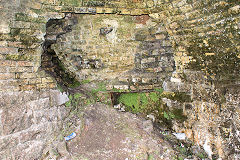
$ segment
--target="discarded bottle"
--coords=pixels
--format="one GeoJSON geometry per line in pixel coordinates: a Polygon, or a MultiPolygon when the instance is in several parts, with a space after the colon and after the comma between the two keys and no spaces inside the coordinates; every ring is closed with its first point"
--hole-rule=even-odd
{"type": "Polygon", "coordinates": [[[65,141],[68,141],[74,138],[75,136],[76,138],[76,133],[74,132],[72,133],[66,137],[64,137],[65,141]]]}

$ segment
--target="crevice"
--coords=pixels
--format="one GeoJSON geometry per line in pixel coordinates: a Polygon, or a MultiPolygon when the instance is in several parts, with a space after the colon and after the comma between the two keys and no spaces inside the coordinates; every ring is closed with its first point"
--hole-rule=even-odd
{"type": "Polygon", "coordinates": [[[43,48],[43,53],[41,57],[41,67],[45,72],[53,77],[54,77],[57,82],[57,84],[61,86],[64,90],[68,89],[69,85],[73,84],[77,82],[76,78],[68,72],[67,73],[66,69],[61,61],[55,52],[51,47],[52,45],[56,43],[57,39],[58,38],[62,36],[62,35],[72,31],[72,26],[73,26],[78,23],[77,18],[73,15],[75,14],[67,13],[64,18],[60,19],[51,19],[47,22],[46,26],[46,30],[45,41],[42,46],[43,48]]]}

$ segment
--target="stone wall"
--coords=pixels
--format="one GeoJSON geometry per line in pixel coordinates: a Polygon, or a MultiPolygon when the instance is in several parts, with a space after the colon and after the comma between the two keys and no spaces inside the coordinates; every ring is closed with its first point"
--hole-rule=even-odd
{"type": "Polygon", "coordinates": [[[62,129],[63,125],[62,120],[66,117],[68,112],[63,104],[68,100],[67,94],[63,94],[57,90],[43,90],[41,91],[5,92],[1,92],[0,99],[0,119],[1,117],[0,126],[0,159],[40,159],[44,149],[48,146],[46,145],[51,143],[54,139],[59,136],[58,134],[62,129]]]}
{"type": "Polygon", "coordinates": [[[67,95],[57,90],[56,86],[56,82],[51,75],[47,74],[41,67],[41,57],[43,50],[44,37],[46,33],[46,24],[51,19],[64,19],[65,13],[70,12],[91,14],[100,13],[111,13],[140,15],[147,13],[146,9],[140,9],[146,7],[146,3],[142,3],[142,1],[136,1],[137,3],[130,3],[127,1],[113,1],[106,3],[102,1],[37,1],[13,1],[1,1],[0,10],[2,17],[0,21],[0,102],[0,138],[1,144],[0,159],[40,159],[46,147],[59,136],[58,133],[62,130],[64,118],[67,116],[67,111],[63,104],[68,100],[67,95]],[[117,6],[122,8],[116,9],[117,6]]]}
{"type": "MultiPolygon", "coordinates": [[[[116,80],[117,84],[123,84],[128,89],[134,89],[139,84],[145,89],[151,89],[162,86],[165,91],[178,92],[186,92],[192,96],[193,102],[182,105],[189,118],[184,129],[175,129],[178,131],[185,132],[190,139],[206,148],[210,147],[209,156],[233,159],[239,159],[239,120],[239,75],[240,67],[239,52],[240,46],[239,42],[240,18],[239,13],[240,7],[237,0],[214,1],[194,0],[156,0],[152,1],[134,0],[130,1],[122,0],[118,1],[86,0],[77,1],[73,0],[37,1],[2,1],[0,5],[0,12],[2,16],[0,23],[0,89],[2,98],[0,108],[1,141],[11,141],[2,144],[10,144],[3,147],[1,155],[7,155],[16,145],[21,150],[28,150],[34,140],[34,145],[42,144],[46,141],[41,141],[35,136],[27,136],[33,138],[22,141],[19,137],[24,139],[23,133],[29,134],[32,127],[46,125],[48,121],[38,122],[35,111],[43,112],[42,105],[55,113],[60,102],[52,103],[48,102],[54,94],[61,96],[62,94],[56,90],[56,81],[41,68],[41,56],[43,52],[42,46],[46,29],[46,23],[51,19],[61,19],[66,18],[66,13],[72,13],[81,14],[82,20],[86,22],[88,26],[81,23],[75,25],[72,32],[67,33],[57,40],[58,43],[54,46],[56,51],[60,58],[63,54],[70,53],[70,56],[76,55],[83,59],[93,59],[93,55],[107,64],[122,64],[119,68],[107,68],[108,73],[108,80],[116,80]],[[99,36],[95,31],[99,31],[100,27],[112,27],[98,22],[99,27],[87,29],[89,25],[84,18],[97,17],[113,17],[116,21],[120,21],[118,17],[130,17],[131,21],[128,25],[142,26],[142,31],[135,30],[130,28],[129,32],[132,36],[125,34],[119,34],[120,39],[131,40],[131,43],[123,43],[116,45],[112,45],[106,35],[99,36]],[[122,51],[120,57],[107,59],[101,57],[100,49],[90,45],[102,41],[99,46],[105,50],[115,48],[114,55],[118,49],[122,51]],[[68,53],[65,48],[59,46],[61,41],[64,42],[64,38],[69,38],[67,47],[72,45],[68,53]],[[84,32],[79,37],[73,38],[79,26],[84,32]],[[95,41],[91,42],[92,38],[83,36],[88,30],[95,41]],[[146,23],[140,19],[145,17],[150,17],[146,23]],[[41,99],[42,92],[49,93],[41,99]],[[76,45],[85,40],[86,44],[82,45],[76,45]],[[126,73],[127,76],[117,75],[117,73],[126,73]],[[30,99],[29,93],[36,96],[30,99]],[[20,127],[14,125],[24,122],[20,127]],[[174,55],[174,65],[171,59],[174,55]],[[9,104],[11,99],[16,101],[9,104]],[[102,47],[107,43],[107,48],[102,47]],[[77,51],[76,54],[70,51],[77,51]],[[21,97],[26,95],[26,99],[21,97]],[[34,103],[28,107],[29,103],[34,103]],[[15,117],[16,113],[21,113],[15,117]],[[128,47],[133,49],[129,51],[128,47]]],[[[99,76],[98,72],[106,74],[100,65],[99,69],[85,68],[81,64],[78,79],[91,78],[95,75],[99,76]]],[[[66,61],[62,59],[69,72],[76,72],[66,61]]],[[[36,131],[44,136],[55,132],[51,131],[36,131]]],[[[126,31],[128,23],[123,20],[124,25],[119,25],[126,31]]],[[[38,156],[23,158],[32,159],[38,156]]],[[[20,156],[13,153],[12,157],[20,156]]],[[[50,117],[44,111],[43,115],[50,117]]],[[[89,21],[94,22],[94,18],[89,21]]]]}
{"type": "Polygon", "coordinates": [[[192,101],[191,105],[187,104],[183,107],[189,119],[185,122],[185,132],[194,142],[208,148],[212,148],[207,152],[211,157],[216,158],[220,157],[224,159],[239,159],[239,151],[238,147],[234,147],[233,143],[239,143],[238,136],[236,133],[239,129],[235,123],[240,121],[236,116],[236,107],[240,106],[234,100],[239,90],[239,40],[240,20],[239,11],[240,7],[238,1],[190,1],[180,0],[162,4],[157,7],[157,13],[150,14],[151,17],[164,23],[173,45],[175,49],[174,52],[175,57],[176,71],[172,76],[171,81],[165,82],[163,86],[165,90],[177,92],[186,91],[192,95],[192,101]],[[233,93],[231,88],[235,88],[234,94],[230,94],[234,97],[229,98],[229,92],[233,93]],[[233,102],[235,105],[234,109],[230,106],[233,102]],[[230,120],[232,116],[235,117],[235,121],[230,120]]]}
{"type": "Polygon", "coordinates": [[[92,81],[101,80],[107,81],[108,85],[118,89],[120,88],[136,90],[136,85],[138,85],[140,90],[146,89],[150,90],[155,87],[159,87],[175,68],[173,58],[173,50],[165,28],[160,24],[153,22],[147,14],[142,16],[120,15],[88,15],[82,14],[80,15],[76,15],[78,23],[72,27],[72,31],[60,36],[57,40],[51,47],[67,69],[81,81],[87,80],[92,81]],[[103,34],[101,30],[106,30],[103,34]]]}

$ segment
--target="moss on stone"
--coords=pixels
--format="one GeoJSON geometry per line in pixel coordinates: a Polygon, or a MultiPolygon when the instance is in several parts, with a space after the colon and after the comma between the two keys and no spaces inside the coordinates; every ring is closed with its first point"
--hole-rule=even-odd
{"type": "Polygon", "coordinates": [[[33,36],[29,35],[25,35],[20,37],[20,42],[21,40],[22,44],[28,47],[29,47],[33,44],[39,42],[39,39],[33,36]]]}
{"type": "Polygon", "coordinates": [[[60,0],[60,5],[74,6],[76,7],[81,6],[82,6],[82,0],[60,0]]]}
{"type": "Polygon", "coordinates": [[[149,115],[150,114],[155,116],[157,124],[158,123],[160,123],[164,125],[168,128],[172,127],[173,120],[177,121],[181,123],[185,121],[187,118],[183,113],[183,109],[175,108],[170,109],[162,100],[163,97],[167,97],[173,99],[171,100],[176,100],[180,102],[180,103],[189,102],[190,100],[188,96],[187,96],[183,93],[175,93],[175,95],[172,93],[167,96],[166,95],[165,93],[159,92],[153,92],[145,93],[141,92],[139,93],[120,93],[120,95],[118,98],[118,103],[122,103],[126,108],[127,111],[137,114],[141,114],[145,116],[149,115]]]}
{"type": "Polygon", "coordinates": [[[197,28],[194,29],[192,34],[186,33],[182,33],[190,35],[188,39],[189,45],[187,48],[188,55],[193,57],[194,61],[190,62],[187,68],[195,70],[200,70],[204,71],[210,80],[215,79],[213,80],[219,81],[232,80],[232,81],[236,80],[240,78],[239,74],[240,66],[240,60],[238,56],[239,51],[236,46],[237,41],[239,41],[240,37],[239,31],[238,27],[236,27],[239,22],[235,15],[229,12],[229,9],[234,6],[238,5],[238,2],[234,0],[222,2],[217,3],[216,1],[201,1],[198,3],[198,7],[201,8],[201,13],[205,16],[212,16],[212,21],[210,22],[202,21],[197,24],[202,26],[208,24],[215,23],[216,26],[205,28],[202,27],[198,32],[197,28]],[[207,31],[211,31],[211,34],[206,34],[207,31]],[[199,31],[205,33],[205,34],[199,34],[199,31]],[[209,53],[214,53],[211,55],[207,54],[209,53]],[[202,10],[203,7],[206,10],[202,10]]]}
{"type": "Polygon", "coordinates": [[[9,54],[5,56],[6,58],[6,60],[10,60],[25,61],[31,61],[35,58],[31,55],[13,55],[9,54]]]}
{"type": "Polygon", "coordinates": [[[82,83],[77,80],[75,79],[74,78],[72,82],[68,84],[68,87],[73,88],[79,87],[81,84],[82,83]]]}
{"type": "Polygon", "coordinates": [[[10,35],[14,37],[19,35],[21,30],[22,29],[17,28],[15,29],[11,29],[10,35]]]}
{"type": "Polygon", "coordinates": [[[142,30],[138,31],[135,35],[135,40],[138,41],[142,41],[146,40],[146,39],[149,34],[150,33],[146,30],[142,30]]]}
{"type": "Polygon", "coordinates": [[[147,103],[148,105],[148,100],[145,93],[128,93],[124,94],[121,94],[118,100],[118,102],[123,104],[128,108],[126,108],[127,110],[132,112],[135,113],[139,113],[143,112],[143,111],[146,107],[147,103]]]}

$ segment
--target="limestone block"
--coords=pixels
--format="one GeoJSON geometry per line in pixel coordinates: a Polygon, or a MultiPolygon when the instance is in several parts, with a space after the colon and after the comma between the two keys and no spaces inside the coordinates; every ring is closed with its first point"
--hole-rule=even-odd
{"type": "Polygon", "coordinates": [[[31,2],[31,8],[36,9],[41,9],[42,4],[37,2],[33,2],[32,4],[31,2]]]}
{"type": "Polygon", "coordinates": [[[136,86],[130,86],[130,90],[134,91],[138,89],[137,88],[136,86]]]}
{"type": "Polygon", "coordinates": [[[147,59],[142,59],[141,62],[142,64],[147,63],[155,62],[155,58],[145,58],[147,59]]]}
{"type": "Polygon", "coordinates": [[[39,83],[41,84],[36,84],[36,89],[39,90],[43,89],[48,88],[47,84],[45,83],[39,83]]]}
{"type": "Polygon", "coordinates": [[[33,70],[33,68],[31,67],[10,67],[9,70],[10,73],[12,73],[19,72],[17,73],[22,72],[32,72],[33,70]]]}
{"type": "Polygon", "coordinates": [[[88,13],[88,8],[86,7],[74,7],[74,12],[77,13],[88,13]]]}
{"type": "Polygon", "coordinates": [[[159,19],[160,17],[159,13],[152,13],[148,15],[150,16],[150,17],[155,19],[159,19]]]}
{"type": "Polygon", "coordinates": [[[69,101],[68,95],[64,92],[62,94],[60,91],[56,90],[50,90],[51,101],[51,105],[56,105],[58,106],[63,104],[67,102],[68,101],[69,101]]]}
{"type": "Polygon", "coordinates": [[[181,83],[181,79],[179,78],[175,78],[171,77],[170,81],[173,82],[177,83],[181,83]]]}
{"type": "Polygon", "coordinates": [[[6,41],[0,41],[0,46],[2,47],[6,47],[8,44],[8,42],[6,41]]]}
{"type": "Polygon", "coordinates": [[[51,77],[45,77],[47,78],[42,78],[42,83],[50,83],[54,82],[53,78],[51,77]]]}
{"type": "Polygon", "coordinates": [[[125,9],[121,9],[120,11],[122,12],[120,14],[126,15],[131,13],[131,10],[125,9]]]}
{"type": "Polygon", "coordinates": [[[229,9],[228,12],[231,13],[238,14],[240,11],[240,5],[236,5],[238,6],[235,6],[229,9]]]}
{"type": "Polygon", "coordinates": [[[47,85],[49,89],[56,89],[57,88],[57,84],[55,83],[48,83],[47,85]]]}
{"type": "Polygon", "coordinates": [[[18,52],[18,48],[6,47],[0,47],[0,54],[17,54],[18,52]]]}
{"type": "Polygon", "coordinates": [[[150,83],[152,80],[152,78],[142,78],[142,83],[150,83]]]}
{"type": "Polygon", "coordinates": [[[146,85],[142,86],[142,85],[138,87],[140,91],[141,90],[152,90],[153,88],[153,86],[151,85],[146,85]]]}
{"type": "Polygon", "coordinates": [[[31,24],[30,22],[17,21],[13,21],[11,24],[11,28],[30,28],[31,24]]]}
{"type": "Polygon", "coordinates": [[[124,90],[128,90],[129,86],[127,85],[114,85],[114,88],[124,90]]]}
{"type": "Polygon", "coordinates": [[[138,9],[135,9],[131,10],[131,15],[141,15],[149,13],[145,10],[138,9]]]}
{"type": "Polygon", "coordinates": [[[1,22],[0,25],[0,33],[10,33],[10,29],[9,25],[5,22],[1,22]]]}
{"type": "Polygon", "coordinates": [[[166,40],[164,42],[163,40],[161,44],[163,45],[161,46],[172,46],[171,42],[166,40]]]}
{"type": "Polygon", "coordinates": [[[29,91],[36,90],[36,85],[30,84],[32,85],[24,85],[20,86],[20,90],[25,91],[29,91]]]}
{"type": "Polygon", "coordinates": [[[156,49],[152,51],[152,55],[159,55],[160,53],[159,49],[156,49]]]}
{"type": "Polygon", "coordinates": [[[15,78],[15,74],[13,73],[0,73],[0,80],[4,80],[11,79],[15,78]]]}
{"type": "Polygon", "coordinates": [[[21,73],[20,76],[21,79],[30,78],[36,78],[36,73],[21,73]]]}
{"type": "Polygon", "coordinates": [[[163,71],[162,67],[156,67],[158,68],[154,68],[154,72],[159,72],[163,71]]]}
{"type": "Polygon", "coordinates": [[[128,82],[129,81],[129,77],[119,77],[118,80],[122,82],[128,82]]]}
{"type": "Polygon", "coordinates": [[[8,72],[8,67],[2,67],[1,65],[0,69],[0,73],[4,73],[8,72]]]}
{"type": "Polygon", "coordinates": [[[157,34],[155,35],[156,39],[161,40],[166,38],[166,35],[162,34],[157,34]]]}
{"type": "Polygon", "coordinates": [[[26,46],[21,43],[23,42],[11,42],[11,41],[7,43],[8,47],[12,47],[21,48],[26,48],[26,46]]]}
{"type": "Polygon", "coordinates": [[[0,66],[16,66],[17,62],[16,61],[6,60],[0,60],[0,66]]]}
{"type": "Polygon", "coordinates": [[[163,86],[164,91],[177,92],[178,91],[178,87],[179,83],[169,82],[164,81],[163,86]]]}
{"type": "Polygon", "coordinates": [[[139,77],[132,77],[132,82],[136,83],[141,82],[141,78],[139,77]]]}

